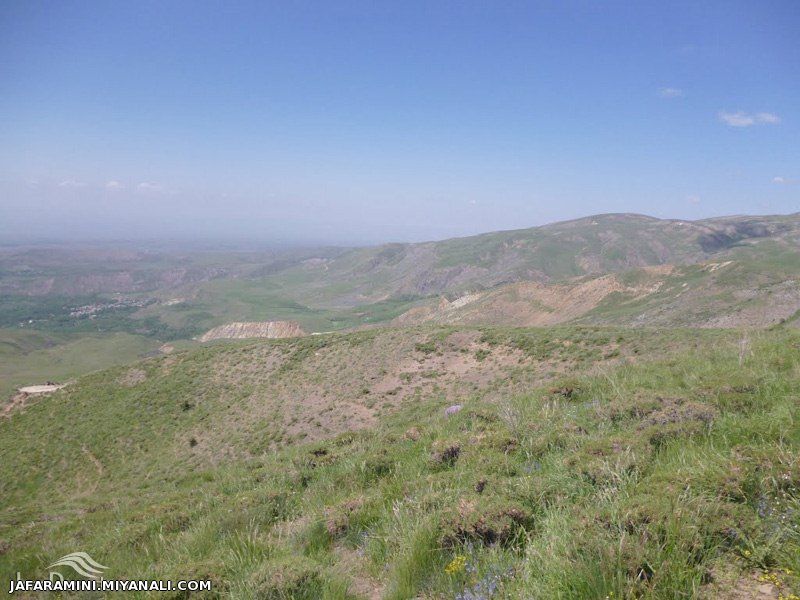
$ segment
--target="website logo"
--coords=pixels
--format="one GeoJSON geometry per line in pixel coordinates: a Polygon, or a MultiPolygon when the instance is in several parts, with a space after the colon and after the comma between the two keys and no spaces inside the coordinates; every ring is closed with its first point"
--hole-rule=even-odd
{"type": "Polygon", "coordinates": [[[108,568],[94,560],[91,556],[84,552],[73,552],[62,557],[47,567],[50,572],[52,578],[54,574],[59,575],[54,569],[61,566],[66,566],[71,568],[81,576],[93,579],[97,579],[101,577],[104,570],[108,568]]]}

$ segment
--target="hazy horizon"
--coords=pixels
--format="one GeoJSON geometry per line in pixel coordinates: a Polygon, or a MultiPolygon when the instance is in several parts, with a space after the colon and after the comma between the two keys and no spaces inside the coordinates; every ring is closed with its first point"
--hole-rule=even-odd
{"type": "Polygon", "coordinates": [[[295,246],[418,242],[535,226],[602,213],[639,213],[661,218],[693,220],[731,214],[786,214],[800,211],[800,131],[796,115],[800,100],[799,3],[776,1],[615,5],[597,6],[587,3],[409,3],[398,6],[354,2],[219,6],[184,3],[117,5],[91,2],[50,5],[10,2],[0,7],[0,108],[5,116],[0,134],[0,242],[167,240],[295,246]]]}
{"type": "Polygon", "coordinates": [[[663,221],[674,221],[697,222],[743,217],[763,218],[768,217],[789,217],[800,214],[800,212],[788,213],[760,214],[724,214],[698,219],[682,219],[666,217],[656,217],[642,213],[600,213],[585,215],[571,219],[552,221],[533,226],[481,231],[473,233],[448,237],[413,240],[389,239],[363,242],[355,241],[351,243],[321,240],[305,240],[301,239],[283,240],[254,237],[234,236],[182,237],[178,235],[167,235],[159,237],[57,238],[42,237],[37,239],[8,237],[0,240],[0,248],[25,248],[69,247],[128,248],[139,250],[167,251],[250,252],[278,252],[296,250],[365,248],[391,244],[434,243],[451,239],[471,237],[500,232],[520,231],[575,221],[611,215],[627,215],[651,218],[663,221]]]}

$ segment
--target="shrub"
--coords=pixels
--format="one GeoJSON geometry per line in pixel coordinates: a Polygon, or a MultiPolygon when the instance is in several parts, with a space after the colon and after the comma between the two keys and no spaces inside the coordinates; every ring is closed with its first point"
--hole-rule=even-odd
{"type": "Polygon", "coordinates": [[[452,467],[455,463],[460,455],[461,451],[461,446],[457,443],[441,442],[437,442],[431,454],[431,461],[434,466],[448,467],[452,467]]]}
{"type": "Polygon", "coordinates": [[[437,351],[437,346],[435,342],[431,341],[426,341],[428,342],[423,342],[415,344],[415,349],[419,352],[421,352],[427,355],[433,353],[437,351]]]}
{"type": "Polygon", "coordinates": [[[520,539],[520,535],[533,526],[533,513],[520,504],[509,499],[487,496],[481,496],[474,499],[461,498],[457,507],[446,510],[442,518],[441,535],[441,542],[444,547],[451,548],[464,543],[479,543],[485,545],[495,545],[510,546],[520,539]]]}
{"type": "Polygon", "coordinates": [[[266,564],[252,574],[250,578],[250,587],[255,597],[265,600],[315,600],[322,597],[325,580],[320,567],[313,561],[300,557],[287,558],[280,561],[266,564]]]}

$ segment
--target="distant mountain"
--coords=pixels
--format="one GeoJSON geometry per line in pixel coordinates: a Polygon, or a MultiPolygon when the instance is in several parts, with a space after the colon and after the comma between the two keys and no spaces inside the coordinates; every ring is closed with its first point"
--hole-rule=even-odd
{"type": "Polygon", "coordinates": [[[768,250],[755,249],[753,257],[795,259],[800,251],[800,215],[749,217],[727,217],[697,221],[663,220],[635,214],[607,214],[527,229],[489,233],[476,236],[415,244],[394,244],[354,250],[329,259],[307,262],[286,271],[296,274],[295,285],[307,292],[307,298],[325,304],[351,305],[385,300],[391,297],[445,295],[454,296],[521,281],[552,283],[588,275],[594,276],[659,265],[686,265],[713,260],[723,261],[743,248],[753,249],[756,241],[767,242],[768,250]]]}

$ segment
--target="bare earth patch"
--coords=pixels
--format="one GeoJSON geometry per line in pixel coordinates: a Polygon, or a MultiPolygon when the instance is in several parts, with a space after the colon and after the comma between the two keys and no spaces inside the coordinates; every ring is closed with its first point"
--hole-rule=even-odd
{"type": "Polygon", "coordinates": [[[359,555],[357,550],[354,550],[343,545],[336,546],[335,554],[338,559],[335,569],[345,577],[349,578],[350,582],[349,591],[361,598],[365,598],[371,600],[379,600],[383,595],[385,584],[376,580],[369,575],[364,568],[365,558],[359,555]]]}
{"type": "MultiPolygon", "coordinates": [[[[527,393],[567,373],[582,359],[581,368],[590,371],[629,360],[630,348],[616,341],[604,340],[594,341],[546,339],[551,349],[540,356],[522,349],[515,338],[490,340],[478,329],[455,331],[394,329],[353,339],[311,337],[291,342],[259,342],[218,352],[215,364],[199,376],[197,406],[207,401],[222,404],[225,413],[211,423],[204,423],[174,442],[182,452],[191,453],[195,458],[215,464],[245,452],[253,457],[293,443],[328,439],[345,432],[369,429],[409,404],[434,400],[443,410],[478,395],[492,403],[514,394],[527,393]]],[[[692,403],[666,411],[661,418],[670,421],[701,420],[707,415],[695,415],[692,403]]],[[[161,359],[162,367],[179,356],[175,354],[161,359]]]]}
{"type": "Polygon", "coordinates": [[[508,284],[486,292],[468,294],[451,302],[443,298],[437,304],[413,308],[397,318],[394,323],[403,325],[426,322],[457,324],[500,324],[516,326],[544,326],[567,322],[582,316],[598,306],[612,293],[619,292],[635,298],[640,298],[657,292],[663,283],[660,278],[669,275],[674,268],[670,265],[642,269],[650,278],[640,285],[625,285],[616,274],[588,278],[582,277],[566,283],[550,284],[533,281],[508,284]]]}
{"type": "Polygon", "coordinates": [[[778,600],[781,596],[780,591],[773,583],[769,582],[759,581],[759,573],[751,573],[742,576],[733,582],[714,584],[710,592],[706,597],[710,600],[778,600]]]}
{"type": "Polygon", "coordinates": [[[147,375],[144,370],[136,368],[132,368],[123,375],[118,380],[119,385],[126,387],[132,387],[147,380],[147,375]]]}

